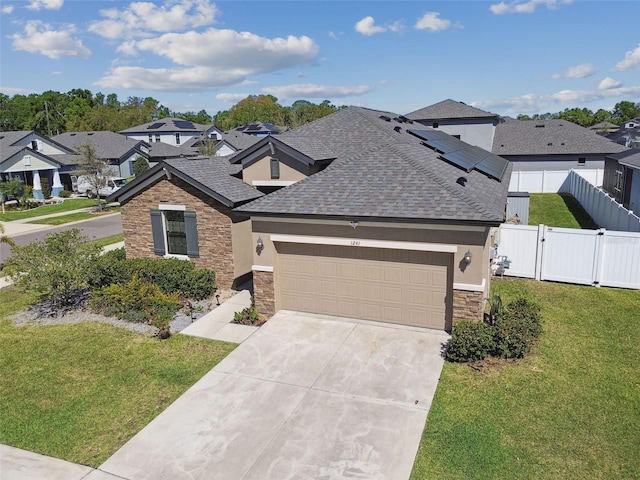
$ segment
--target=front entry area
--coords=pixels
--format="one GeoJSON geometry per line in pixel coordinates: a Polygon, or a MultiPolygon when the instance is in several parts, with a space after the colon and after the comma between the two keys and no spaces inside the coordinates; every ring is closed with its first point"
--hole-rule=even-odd
{"type": "Polygon", "coordinates": [[[453,255],[448,253],[371,248],[277,242],[276,283],[276,308],[290,310],[370,320],[389,323],[445,330],[451,329],[452,305],[452,271],[453,255]]]}

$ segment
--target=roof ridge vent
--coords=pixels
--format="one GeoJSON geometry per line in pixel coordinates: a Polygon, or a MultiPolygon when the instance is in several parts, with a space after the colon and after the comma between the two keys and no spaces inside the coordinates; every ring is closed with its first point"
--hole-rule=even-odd
{"type": "Polygon", "coordinates": [[[390,122],[391,120],[391,118],[385,115],[380,115],[379,118],[385,120],[386,122],[390,122]]]}

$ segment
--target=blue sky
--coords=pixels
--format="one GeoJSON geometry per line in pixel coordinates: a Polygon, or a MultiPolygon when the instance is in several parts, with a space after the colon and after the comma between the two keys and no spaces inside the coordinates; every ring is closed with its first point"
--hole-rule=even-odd
{"type": "Polygon", "coordinates": [[[611,109],[621,99],[640,103],[640,3],[636,1],[539,0],[449,1],[253,1],[169,0],[165,1],[77,0],[0,0],[1,25],[0,91],[8,95],[84,89],[117,94],[121,101],[130,96],[153,97],[174,111],[226,110],[249,94],[273,94],[283,106],[302,98],[318,103],[326,99],[337,105],[357,105],[404,113],[450,98],[502,115],[555,112],[574,107],[611,109]]]}

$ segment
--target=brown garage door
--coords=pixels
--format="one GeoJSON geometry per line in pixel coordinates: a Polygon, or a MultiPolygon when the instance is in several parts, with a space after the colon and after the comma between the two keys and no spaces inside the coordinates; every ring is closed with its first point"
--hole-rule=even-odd
{"type": "Polygon", "coordinates": [[[287,243],[277,243],[278,259],[276,288],[279,308],[423,327],[442,329],[450,329],[452,291],[446,285],[452,285],[452,255],[445,253],[287,243]]]}

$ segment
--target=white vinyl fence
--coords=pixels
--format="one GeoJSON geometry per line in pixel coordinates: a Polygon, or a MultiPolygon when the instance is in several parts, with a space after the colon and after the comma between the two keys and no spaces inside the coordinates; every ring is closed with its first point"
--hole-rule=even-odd
{"type": "Polygon", "coordinates": [[[601,230],[585,230],[550,227],[544,225],[534,226],[502,224],[499,230],[498,256],[506,256],[510,263],[509,268],[503,271],[505,276],[513,276],[580,284],[640,289],[640,233],[601,230]]]}
{"type": "Polygon", "coordinates": [[[575,172],[571,171],[568,178],[570,185],[569,191],[600,227],[619,231],[636,232],[640,232],[640,218],[632,212],[628,210],[599,188],[575,172]]]}
{"type": "MultiPolygon", "coordinates": [[[[570,187],[569,180],[569,175],[575,170],[542,170],[540,171],[513,171],[510,180],[509,191],[514,192],[546,193],[568,192],[570,187]]],[[[579,175],[595,185],[602,185],[603,181],[604,169],[580,169],[579,175]]]]}

